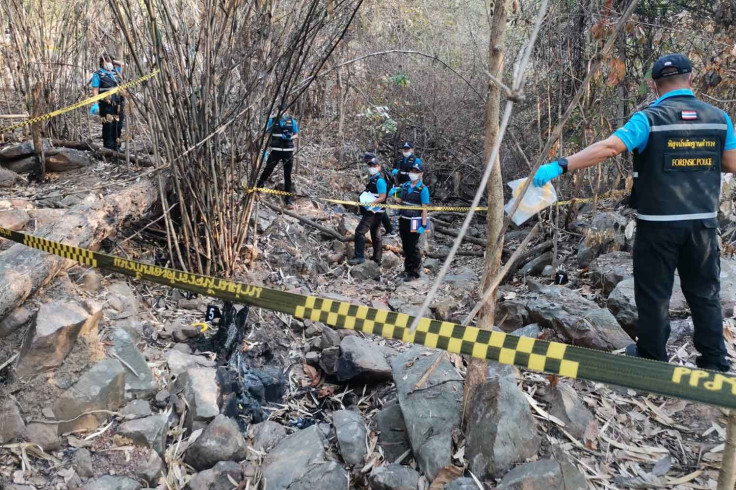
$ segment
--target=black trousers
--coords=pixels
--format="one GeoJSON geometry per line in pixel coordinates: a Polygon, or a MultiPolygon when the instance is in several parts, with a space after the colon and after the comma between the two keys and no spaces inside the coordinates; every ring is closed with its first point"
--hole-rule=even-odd
{"type": "Polygon", "coordinates": [[[393,230],[393,226],[389,212],[387,209],[382,215],[381,222],[386,232],[387,233],[391,233],[393,230]]]}
{"type": "Polygon", "coordinates": [[[100,115],[103,119],[102,128],[102,132],[103,146],[108,149],[117,150],[119,146],[124,122],[124,114],[123,103],[113,103],[103,100],[99,102],[100,115]]]}
{"type": "Polygon", "coordinates": [[[719,370],[728,370],[730,366],[726,359],[726,351],[723,336],[722,313],[719,300],[720,286],[720,253],[715,225],[707,225],[700,220],[677,225],[646,222],[639,219],[634,249],[635,298],[638,311],[637,331],[638,337],[637,348],[641,356],[667,362],[666,343],[670,334],[669,303],[673,287],[675,268],[679,274],[683,293],[691,310],[694,326],[694,344],[700,355],[696,361],[698,367],[719,370]]]}
{"type": "Polygon", "coordinates": [[[371,238],[373,246],[373,260],[380,263],[382,255],[381,230],[382,217],[386,213],[374,213],[365,211],[356,229],[354,241],[355,245],[355,258],[364,258],[365,240],[365,233],[370,231],[371,238]]]}
{"type": "MultiPolygon", "coordinates": [[[[291,173],[293,168],[293,151],[286,151],[270,150],[268,158],[265,166],[257,183],[257,187],[262,187],[266,181],[271,175],[279,162],[283,160],[284,178],[284,190],[288,192],[293,192],[291,173]]],[[[291,197],[285,200],[290,201],[291,197]]]]}
{"type": "Polygon", "coordinates": [[[406,274],[419,277],[421,262],[421,255],[417,245],[421,234],[410,231],[411,225],[410,221],[411,220],[399,217],[399,231],[405,258],[404,266],[406,274]]]}

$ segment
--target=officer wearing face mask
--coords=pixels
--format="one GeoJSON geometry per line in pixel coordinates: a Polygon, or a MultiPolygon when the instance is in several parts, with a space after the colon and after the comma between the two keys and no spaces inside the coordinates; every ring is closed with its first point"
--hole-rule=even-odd
{"type": "MultiPolygon", "coordinates": [[[[118,92],[90,107],[90,114],[102,116],[102,136],[104,148],[119,151],[122,131],[124,122],[124,97],[118,92]]],[[[99,60],[99,68],[93,75],[90,82],[93,96],[113,89],[122,83],[121,75],[125,64],[104,53],[99,60]]]]}
{"type": "MultiPolygon", "coordinates": [[[[296,150],[295,144],[298,140],[299,134],[299,128],[296,119],[292,117],[288,114],[288,105],[284,103],[280,107],[280,112],[277,117],[272,117],[268,119],[267,130],[270,134],[270,141],[268,157],[265,166],[257,183],[256,187],[263,187],[266,181],[271,175],[279,162],[283,162],[284,178],[284,190],[291,193],[294,192],[292,182],[293,157],[296,150]]],[[[293,196],[287,196],[285,200],[288,209],[294,209],[293,196]]]]}
{"type": "Polygon", "coordinates": [[[385,213],[383,208],[371,206],[385,202],[387,193],[387,184],[382,175],[380,162],[375,156],[367,161],[369,176],[364,192],[361,196],[361,201],[368,205],[360,207],[362,218],[356,229],[354,241],[355,245],[355,257],[347,262],[351,265],[357,265],[365,262],[364,250],[365,246],[365,233],[370,231],[373,247],[373,261],[380,265],[382,256],[381,229],[382,217],[385,213]]]}
{"type": "MultiPolygon", "coordinates": [[[[392,237],[396,235],[396,231],[391,221],[391,217],[389,211],[382,213],[382,224],[385,231],[382,236],[392,237]]],[[[365,152],[363,157],[366,164],[369,164],[372,160],[377,159],[376,153],[369,152],[365,152]]],[[[382,168],[381,170],[382,176],[387,184],[392,181],[382,168]]]]}
{"type": "Polygon", "coordinates": [[[429,224],[426,208],[429,204],[430,197],[428,188],[422,183],[423,165],[419,162],[415,162],[407,174],[408,181],[402,184],[400,198],[396,200],[401,204],[417,208],[415,209],[402,209],[399,213],[399,231],[405,258],[405,271],[402,278],[406,282],[420,278],[421,255],[418,246],[420,235],[426,232],[429,224]]]}
{"type": "Polygon", "coordinates": [[[397,160],[394,168],[391,172],[397,184],[400,185],[410,180],[408,176],[409,171],[417,162],[421,167],[422,163],[421,160],[415,156],[413,144],[407,141],[403,143],[401,151],[402,151],[402,157],[397,160]]]}

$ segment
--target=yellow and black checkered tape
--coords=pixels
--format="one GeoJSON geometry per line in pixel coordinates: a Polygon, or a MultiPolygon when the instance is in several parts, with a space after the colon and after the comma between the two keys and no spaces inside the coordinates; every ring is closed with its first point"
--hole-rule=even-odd
{"type": "Polygon", "coordinates": [[[617,355],[606,352],[537,339],[515,336],[501,332],[483,330],[476,327],[422,318],[413,334],[409,329],[415,317],[402,313],[373,308],[344,301],[288,292],[164,268],[67,245],[18,232],[0,228],[0,236],[28,246],[93,266],[227,301],[246,304],[321,322],[332,327],[349,329],[483,359],[487,359],[536,371],[610,384],[732,408],[736,408],[736,378],[723,374],[691,367],[617,355]]]}
{"type": "Polygon", "coordinates": [[[142,82],[151,78],[157,74],[160,70],[155,71],[139,78],[125,83],[97,95],[91,97],[79,102],[51,112],[2,128],[0,128],[0,134],[8,132],[18,128],[47,120],[104,99],[116,93],[121,90],[125,90],[142,82]]]}

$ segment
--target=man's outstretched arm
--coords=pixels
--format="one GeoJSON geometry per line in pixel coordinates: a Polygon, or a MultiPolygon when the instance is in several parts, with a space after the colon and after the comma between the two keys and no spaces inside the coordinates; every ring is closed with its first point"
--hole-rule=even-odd
{"type": "MultiPolygon", "coordinates": [[[[598,164],[609,158],[614,157],[624,152],[628,149],[625,143],[617,135],[612,135],[606,139],[597,142],[568,157],[568,171],[578,170],[593,166],[598,164]]],[[[551,180],[562,174],[562,167],[555,161],[541,166],[535,175],[533,181],[535,186],[542,186],[551,180]]]]}

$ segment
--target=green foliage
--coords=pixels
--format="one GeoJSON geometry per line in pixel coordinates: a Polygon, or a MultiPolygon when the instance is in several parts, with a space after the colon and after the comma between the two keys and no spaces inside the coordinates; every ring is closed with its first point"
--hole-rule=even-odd
{"type": "Polygon", "coordinates": [[[398,125],[396,121],[392,117],[387,106],[374,106],[366,108],[362,113],[356,114],[360,117],[364,118],[371,125],[372,132],[379,133],[390,134],[396,132],[398,125]]]}
{"type": "Polygon", "coordinates": [[[405,88],[409,86],[410,84],[409,76],[405,73],[401,72],[397,72],[390,75],[385,78],[385,81],[390,84],[398,87],[405,88]]]}

